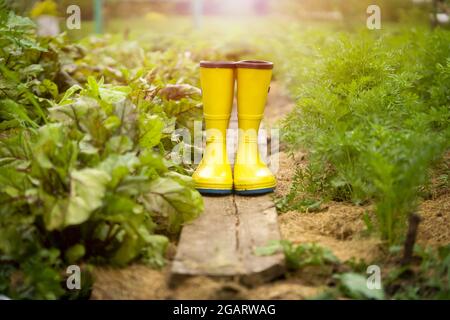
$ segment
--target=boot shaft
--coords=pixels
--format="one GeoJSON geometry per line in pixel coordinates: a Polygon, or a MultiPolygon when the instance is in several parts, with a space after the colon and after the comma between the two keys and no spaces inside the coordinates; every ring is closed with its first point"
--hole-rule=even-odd
{"type": "Polygon", "coordinates": [[[238,145],[236,163],[240,163],[251,164],[260,163],[260,159],[258,149],[258,133],[261,121],[263,117],[272,74],[273,63],[263,61],[257,61],[252,60],[248,61],[241,61],[236,63],[237,93],[238,119],[238,125],[239,129],[238,136],[238,145]]]}
{"type": "Polygon", "coordinates": [[[241,61],[236,63],[237,87],[237,97],[238,111],[239,129],[246,130],[252,129],[258,131],[261,120],[263,116],[272,75],[273,64],[269,62],[263,61],[247,60],[249,61],[241,61]]]}
{"type": "Polygon", "coordinates": [[[210,62],[202,61],[200,64],[200,78],[202,90],[203,111],[204,115],[206,134],[207,141],[224,141],[226,137],[226,131],[228,127],[234,97],[235,71],[235,66],[233,62],[210,62]]]}

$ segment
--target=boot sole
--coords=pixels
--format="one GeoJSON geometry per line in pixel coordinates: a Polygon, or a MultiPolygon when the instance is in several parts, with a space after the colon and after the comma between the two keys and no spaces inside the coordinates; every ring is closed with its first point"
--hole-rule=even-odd
{"type": "Polygon", "coordinates": [[[230,189],[211,189],[197,188],[197,191],[201,193],[203,195],[227,195],[232,194],[232,190],[230,189]]]}
{"type": "Polygon", "coordinates": [[[274,189],[273,187],[271,188],[266,188],[250,190],[235,190],[235,194],[240,195],[258,195],[270,193],[274,192],[275,187],[274,189]]]}

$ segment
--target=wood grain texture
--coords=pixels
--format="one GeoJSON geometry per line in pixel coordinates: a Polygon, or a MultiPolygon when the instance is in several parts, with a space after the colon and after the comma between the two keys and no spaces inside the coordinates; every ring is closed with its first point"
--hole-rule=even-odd
{"type": "Polygon", "coordinates": [[[284,273],[284,258],[282,253],[269,256],[258,256],[253,253],[257,247],[264,246],[271,241],[280,239],[280,235],[277,220],[277,215],[272,198],[268,195],[253,197],[244,197],[232,195],[224,197],[204,197],[205,211],[200,217],[183,227],[177,251],[171,270],[170,283],[175,286],[183,277],[195,275],[230,278],[238,278],[242,283],[252,286],[272,279],[284,273]]]}

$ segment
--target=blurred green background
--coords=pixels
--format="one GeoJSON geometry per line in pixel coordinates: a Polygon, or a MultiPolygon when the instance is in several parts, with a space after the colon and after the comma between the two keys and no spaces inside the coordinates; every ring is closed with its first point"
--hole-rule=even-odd
{"type": "MultiPolygon", "coordinates": [[[[65,29],[66,8],[70,5],[75,4],[81,8],[82,30],[68,30],[68,35],[72,38],[79,38],[94,32],[95,9],[97,1],[102,9],[104,32],[132,32],[141,33],[182,31],[187,32],[192,28],[208,30],[212,24],[222,21],[226,24],[219,24],[220,29],[231,30],[237,26],[243,28],[242,24],[253,25],[261,20],[266,27],[282,22],[301,22],[306,26],[318,24],[330,24],[337,28],[356,29],[364,27],[367,16],[366,11],[367,6],[375,4],[380,7],[384,28],[390,24],[395,23],[407,24],[412,26],[431,25],[433,20],[432,13],[440,8],[438,1],[426,0],[254,0],[239,1],[235,0],[223,1],[215,0],[77,0],[55,0],[62,29],[65,29]]],[[[14,1],[7,0],[17,13],[27,15],[40,0],[27,1],[23,0],[14,1]]]]}

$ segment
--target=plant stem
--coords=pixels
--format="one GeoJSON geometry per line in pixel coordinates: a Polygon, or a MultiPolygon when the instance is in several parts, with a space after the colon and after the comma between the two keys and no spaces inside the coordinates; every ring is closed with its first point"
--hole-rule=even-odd
{"type": "Polygon", "coordinates": [[[409,217],[409,225],[407,234],[406,239],[404,245],[404,250],[403,257],[401,263],[403,265],[408,265],[411,261],[413,257],[413,253],[414,245],[416,241],[416,238],[419,224],[421,219],[419,215],[415,213],[411,213],[409,217]]]}

